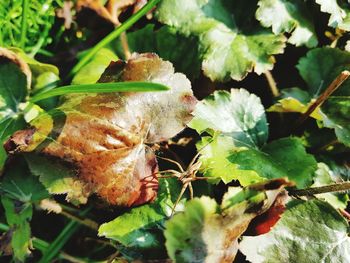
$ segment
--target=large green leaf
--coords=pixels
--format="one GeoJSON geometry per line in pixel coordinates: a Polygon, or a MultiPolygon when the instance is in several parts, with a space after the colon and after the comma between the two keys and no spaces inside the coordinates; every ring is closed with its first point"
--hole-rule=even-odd
{"type": "Polygon", "coordinates": [[[350,249],[349,226],[347,221],[329,204],[318,200],[310,201],[294,201],[288,208],[279,221],[272,229],[269,233],[253,237],[244,237],[242,242],[239,244],[240,249],[250,262],[255,263],[304,262],[313,263],[325,262],[329,263],[334,262],[344,263],[349,261],[350,255],[350,249]]]}
{"type": "Polygon", "coordinates": [[[218,0],[163,0],[157,9],[157,16],[160,22],[164,23],[173,27],[182,34],[199,38],[199,46],[203,58],[202,65],[204,72],[210,79],[214,80],[225,81],[231,79],[240,80],[245,77],[247,73],[253,70],[259,74],[265,71],[273,68],[274,54],[282,53],[284,48],[286,39],[283,35],[276,35],[259,27],[254,18],[256,7],[256,0],[249,3],[243,0],[231,2],[218,0]]]}
{"type": "Polygon", "coordinates": [[[298,188],[303,188],[311,185],[313,176],[317,166],[315,158],[311,155],[307,154],[301,140],[297,138],[283,138],[271,142],[260,149],[239,147],[239,148],[234,149],[229,157],[229,161],[237,165],[239,169],[255,171],[259,176],[270,179],[273,178],[288,177],[290,181],[295,182],[298,188]]]}
{"type": "Polygon", "coordinates": [[[224,91],[217,91],[197,104],[194,113],[193,112],[194,117],[188,126],[195,129],[200,134],[206,131],[212,134],[218,132],[231,137],[234,139],[236,145],[262,146],[266,141],[268,136],[268,128],[264,108],[259,97],[243,89],[231,89],[231,93],[224,91]]]}
{"type": "Polygon", "coordinates": [[[332,27],[338,28],[346,31],[350,31],[350,9],[348,3],[342,1],[332,0],[316,0],[316,4],[317,2],[321,7],[321,11],[330,14],[328,25],[332,27]]]}
{"type": "Polygon", "coordinates": [[[221,205],[217,204],[215,200],[203,195],[201,198],[196,198],[186,203],[185,212],[177,214],[172,218],[166,222],[165,236],[166,238],[166,248],[171,259],[177,262],[233,262],[238,248],[238,238],[246,229],[252,219],[258,215],[266,211],[272,204],[286,182],[282,180],[275,181],[256,185],[243,189],[234,187],[230,188],[223,198],[221,205]]]}
{"type": "Polygon", "coordinates": [[[245,170],[239,169],[239,165],[235,163],[230,162],[228,158],[236,148],[234,142],[234,141],[231,137],[218,135],[213,137],[202,137],[202,140],[196,145],[201,154],[199,159],[202,164],[200,170],[204,176],[212,178],[214,179],[209,181],[210,182],[217,183],[220,179],[226,184],[234,180],[238,180],[242,186],[245,186],[264,180],[256,171],[252,170],[245,170]]]}
{"type": "Polygon", "coordinates": [[[272,31],[276,34],[285,33],[291,33],[288,42],[297,46],[304,45],[308,47],[312,47],[316,46],[318,42],[312,20],[304,2],[300,0],[260,0],[258,3],[259,8],[257,10],[256,17],[264,27],[272,27],[272,31]]]}

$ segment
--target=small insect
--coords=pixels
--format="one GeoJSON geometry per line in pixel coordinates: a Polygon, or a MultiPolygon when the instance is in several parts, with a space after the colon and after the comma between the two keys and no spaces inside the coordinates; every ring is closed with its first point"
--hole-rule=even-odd
{"type": "Polygon", "coordinates": [[[199,170],[202,164],[198,159],[202,150],[205,146],[199,150],[197,154],[195,155],[185,170],[180,163],[176,161],[171,159],[158,156],[161,159],[169,162],[174,164],[178,167],[179,171],[172,169],[170,169],[158,172],[158,178],[172,178],[176,177],[183,185],[178,197],[172,209],[171,215],[173,215],[176,208],[188,186],[190,195],[190,199],[193,199],[194,194],[193,191],[192,182],[198,180],[207,180],[209,177],[197,177],[197,173],[199,170]],[[162,175],[164,174],[171,174],[169,175],[162,175]]]}

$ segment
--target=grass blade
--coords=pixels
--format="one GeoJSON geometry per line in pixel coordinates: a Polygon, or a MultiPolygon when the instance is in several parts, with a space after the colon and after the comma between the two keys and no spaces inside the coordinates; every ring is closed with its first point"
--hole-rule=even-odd
{"type": "Polygon", "coordinates": [[[103,47],[115,39],[120,36],[120,34],[127,30],[142,17],[146,14],[153,9],[153,7],[161,0],[150,0],[147,4],[136,13],[133,15],[103,39],[87,52],[79,62],[74,66],[69,75],[70,76],[72,76],[78,72],[96,53],[103,47]]]}
{"type": "Polygon", "coordinates": [[[114,82],[110,83],[100,83],[90,84],[72,85],[64,86],[45,91],[46,92],[38,93],[28,100],[33,103],[38,101],[52,97],[57,96],[74,93],[98,93],[121,92],[139,92],[160,91],[164,91],[170,89],[162,84],[155,83],[145,82],[114,82]]]}

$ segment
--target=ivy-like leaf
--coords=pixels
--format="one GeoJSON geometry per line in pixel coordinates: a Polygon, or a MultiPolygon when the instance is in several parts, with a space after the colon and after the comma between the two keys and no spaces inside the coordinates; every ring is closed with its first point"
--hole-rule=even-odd
{"type": "Polygon", "coordinates": [[[231,137],[234,139],[236,145],[249,145],[254,147],[263,145],[266,141],[268,137],[268,127],[266,119],[264,107],[261,103],[260,98],[243,89],[231,89],[231,93],[224,91],[217,91],[200,102],[197,105],[193,114],[194,117],[188,126],[194,129],[200,134],[206,131],[213,135],[215,131],[231,137]]]}
{"type": "Polygon", "coordinates": [[[24,262],[25,257],[30,253],[31,242],[30,241],[31,232],[29,223],[32,216],[33,203],[49,197],[48,193],[42,184],[38,180],[36,177],[31,174],[25,161],[22,157],[17,157],[16,160],[12,160],[12,162],[16,161],[16,165],[9,165],[5,170],[0,182],[0,191],[2,204],[4,208],[7,224],[10,226],[11,246],[13,250],[14,256],[19,261],[24,262]]]}
{"type": "Polygon", "coordinates": [[[242,186],[246,186],[264,180],[258,173],[252,170],[245,170],[239,169],[239,165],[234,163],[230,162],[228,158],[236,148],[234,142],[232,138],[228,136],[222,136],[218,136],[210,137],[202,137],[202,140],[196,145],[201,154],[200,156],[200,160],[202,164],[200,170],[204,176],[209,177],[214,179],[209,182],[217,183],[220,179],[226,184],[234,180],[238,180],[242,186]]]}
{"type": "Polygon", "coordinates": [[[305,149],[300,140],[293,138],[286,138],[274,141],[265,145],[268,135],[268,127],[264,109],[259,98],[243,89],[236,90],[232,89],[231,94],[225,91],[217,91],[212,95],[198,103],[194,112],[194,117],[188,125],[197,130],[198,133],[208,132],[212,137],[203,137],[201,142],[197,144],[197,148],[200,153],[201,169],[205,176],[212,177],[217,180],[218,178],[222,179],[225,183],[235,180],[239,180],[242,185],[246,185],[263,180],[264,177],[269,179],[283,177],[287,177],[292,181],[296,182],[298,187],[311,186],[313,173],[316,169],[316,161],[312,156],[306,153],[305,149]],[[298,166],[293,165],[296,159],[300,161],[298,166]]]}
{"type": "Polygon", "coordinates": [[[341,29],[346,31],[350,31],[350,9],[347,3],[335,0],[316,0],[316,4],[317,2],[321,7],[321,11],[330,14],[328,25],[332,27],[341,29]]]}
{"type": "Polygon", "coordinates": [[[308,47],[314,47],[318,43],[311,17],[306,8],[306,4],[299,0],[295,0],[291,1],[287,0],[260,0],[258,3],[259,8],[257,10],[256,17],[264,27],[272,27],[272,31],[276,34],[285,33],[291,33],[288,42],[297,46],[304,45],[308,47]]]}
{"type": "Polygon", "coordinates": [[[327,203],[317,200],[310,201],[294,201],[289,207],[277,224],[266,234],[254,237],[244,237],[242,242],[238,245],[240,249],[250,262],[257,263],[302,262],[318,263],[321,262],[338,262],[343,263],[348,262],[350,255],[350,248],[349,227],[348,222],[339,214],[337,210],[327,203]]]}
{"type": "Polygon", "coordinates": [[[256,172],[259,176],[270,179],[273,178],[288,177],[290,181],[295,182],[298,188],[303,188],[311,185],[313,176],[317,166],[315,158],[311,155],[306,153],[305,149],[300,139],[296,138],[283,138],[271,142],[260,149],[248,148],[240,147],[236,149],[233,149],[232,154],[228,157],[230,162],[234,163],[242,170],[251,170],[256,172]]]}
{"type": "Polygon", "coordinates": [[[128,206],[141,204],[152,200],[156,197],[157,187],[157,179],[155,175],[157,164],[154,153],[145,143],[153,143],[165,140],[175,135],[184,128],[187,122],[192,118],[190,114],[196,102],[192,94],[190,83],[183,74],[175,73],[171,63],[162,60],[154,54],[136,55],[126,63],[120,61],[112,63],[100,78],[99,82],[128,81],[147,81],[160,83],[169,86],[171,90],[161,93],[133,93],[83,94],[66,96],[65,102],[58,108],[52,111],[41,115],[31,122],[32,128],[15,133],[7,144],[9,152],[29,152],[36,151],[53,157],[57,157],[72,164],[78,170],[79,178],[89,185],[87,192],[95,192],[111,204],[128,206]]]}
{"type": "Polygon", "coordinates": [[[199,38],[199,45],[203,59],[202,68],[205,74],[212,80],[226,81],[230,79],[240,80],[244,78],[248,72],[253,70],[259,74],[265,71],[273,68],[274,59],[273,55],[282,53],[285,46],[286,38],[282,35],[275,35],[268,31],[261,28],[255,23],[253,29],[247,22],[253,21],[250,25],[254,24],[254,16],[256,8],[256,2],[247,5],[245,1],[226,2],[219,0],[206,0],[202,1],[192,0],[163,0],[157,9],[157,16],[160,22],[174,27],[181,33],[187,36],[194,36],[199,38]]]}
{"type": "MultiPolygon", "coordinates": [[[[309,51],[306,56],[299,61],[297,67],[301,75],[307,83],[309,88],[308,90],[311,97],[316,97],[321,94],[340,73],[344,70],[350,70],[350,53],[334,48],[320,48],[309,51]]],[[[350,131],[349,120],[350,106],[349,102],[350,90],[350,81],[345,81],[340,88],[331,95],[321,107],[321,113],[324,125],[330,128],[334,128],[339,141],[348,146],[350,145],[350,131]]]]}
{"type": "Polygon", "coordinates": [[[243,189],[232,187],[225,195],[221,205],[218,205],[215,200],[205,196],[191,200],[186,205],[185,211],[176,215],[166,222],[166,228],[165,232],[166,242],[166,248],[171,259],[177,262],[232,262],[236,255],[238,247],[238,239],[248,226],[251,220],[258,215],[266,211],[272,204],[277,196],[288,183],[284,179],[279,179],[255,185],[243,189]]]}
{"type": "Polygon", "coordinates": [[[33,211],[32,210],[32,205],[28,203],[24,204],[12,199],[2,196],[1,201],[5,211],[6,220],[10,227],[11,245],[15,259],[21,262],[24,262],[26,257],[30,254],[31,241],[30,243],[31,231],[29,221],[31,220],[33,211]]]}

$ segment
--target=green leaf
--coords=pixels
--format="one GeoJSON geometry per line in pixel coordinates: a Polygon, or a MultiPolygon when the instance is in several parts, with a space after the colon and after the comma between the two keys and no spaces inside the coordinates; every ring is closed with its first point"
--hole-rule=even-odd
{"type": "Polygon", "coordinates": [[[206,131],[212,134],[216,132],[231,136],[235,140],[235,144],[249,145],[254,147],[263,145],[266,141],[268,136],[268,127],[266,119],[264,107],[261,103],[260,98],[243,89],[231,89],[231,93],[224,91],[217,91],[197,104],[194,112],[193,113],[194,117],[188,126],[194,129],[200,134],[206,131]]]}
{"type": "Polygon", "coordinates": [[[311,185],[313,176],[317,166],[315,158],[311,155],[307,154],[301,140],[297,138],[284,138],[273,141],[260,149],[248,148],[241,147],[234,149],[229,157],[229,161],[237,165],[239,169],[244,170],[255,171],[259,176],[270,179],[284,177],[288,177],[290,181],[295,182],[298,188],[304,188],[311,185]]]}
{"type": "Polygon", "coordinates": [[[219,0],[163,0],[157,8],[157,17],[159,21],[175,28],[179,32],[187,36],[198,37],[199,41],[199,48],[203,57],[202,68],[205,74],[212,80],[226,81],[230,79],[241,80],[252,70],[259,74],[265,71],[273,68],[274,54],[282,53],[285,45],[285,38],[281,35],[276,36],[270,32],[261,28],[255,23],[246,23],[254,19],[256,4],[252,2],[248,5],[244,1],[226,2],[219,0]]]}
{"type": "MultiPolygon", "coordinates": [[[[350,53],[336,48],[322,47],[324,48],[319,48],[313,49],[306,54],[306,56],[300,59],[297,66],[299,73],[308,85],[308,91],[312,99],[320,95],[343,70],[350,70],[350,53]]],[[[350,81],[345,81],[339,89],[339,90],[334,93],[334,95],[339,94],[340,92],[344,95],[350,95],[350,81]]]]}
{"type": "Polygon", "coordinates": [[[98,51],[90,61],[76,73],[72,81],[72,84],[76,85],[77,84],[91,84],[96,83],[104,71],[110,63],[112,61],[118,60],[118,58],[115,53],[110,50],[106,48],[102,48],[102,49],[98,51]]]}
{"type": "Polygon", "coordinates": [[[336,135],[340,142],[344,143],[346,146],[350,147],[350,95],[346,96],[333,96],[329,97],[327,101],[321,107],[323,115],[323,122],[325,127],[334,128],[336,135]]]}
{"type": "Polygon", "coordinates": [[[163,226],[164,221],[170,216],[174,203],[181,189],[177,179],[160,179],[159,183],[160,187],[157,198],[153,203],[134,208],[111,221],[103,224],[99,228],[98,235],[117,241],[127,247],[137,249],[147,249],[161,247],[163,244],[162,235],[159,233],[163,226]]]}
{"type": "Polygon", "coordinates": [[[74,170],[70,167],[65,165],[57,159],[51,159],[47,157],[34,154],[26,154],[24,155],[30,170],[33,175],[38,176],[39,180],[45,187],[50,194],[66,194],[67,201],[71,202],[76,205],[81,204],[85,204],[90,193],[87,189],[86,184],[77,177],[74,170]]]}
{"type": "Polygon", "coordinates": [[[9,223],[11,234],[11,246],[13,250],[14,258],[20,262],[24,262],[26,257],[30,254],[30,250],[31,244],[30,240],[31,232],[29,221],[31,220],[33,211],[32,205],[27,203],[23,204],[19,204],[18,201],[13,200],[2,195],[1,201],[5,211],[5,215],[8,225],[9,223]]]}
{"type": "Polygon", "coordinates": [[[294,201],[283,214],[278,223],[266,234],[253,237],[244,237],[239,246],[242,252],[250,262],[255,263],[304,262],[312,263],[327,262],[335,262],[344,263],[349,261],[350,253],[349,224],[330,204],[317,200],[311,201],[294,201]]]}
{"type": "Polygon", "coordinates": [[[264,180],[263,178],[258,175],[255,171],[249,170],[243,170],[239,169],[239,165],[229,161],[228,158],[231,155],[235,148],[234,141],[231,137],[227,136],[216,136],[212,137],[202,137],[202,140],[196,145],[198,150],[201,154],[199,160],[202,164],[200,170],[204,176],[214,178],[208,182],[217,183],[220,179],[226,184],[234,180],[238,180],[242,186],[246,186],[264,180]]]}
{"type": "Polygon", "coordinates": [[[30,79],[30,73],[27,65],[19,58],[15,54],[8,50],[0,47],[0,129],[0,171],[2,170],[7,156],[6,152],[2,146],[12,133],[19,129],[24,128],[25,123],[20,107],[27,97],[30,79]]]}
{"type": "Polygon", "coordinates": [[[16,159],[16,164],[8,167],[5,169],[0,185],[0,190],[1,194],[6,196],[10,198],[18,200],[24,203],[28,202],[32,202],[39,201],[50,196],[47,191],[44,187],[35,176],[31,174],[25,161],[20,155],[16,159]]]}
{"type": "Polygon", "coordinates": [[[3,117],[14,114],[18,111],[18,107],[20,103],[24,101],[28,93],[28,80],[26,74],[21,70],[19,66],[10,60],[3,57],[0,65],[0,117],[3,117]]]}
{"type": "MultiPolygon", "coordinates": [[[[321,94],[340,73],[344,70],[350,70],[350,53],[334,48],[320,48],[309,51],[306,56],[300,60],[297,66],[300,73],[308,85],[310,95],[316,97],[321,94]]],[[[350,106],[349,102],[350,90],[350,81],[345,81],[326,101],[321,107],[322,117],[324,126],[335,129],[335,132],[339,140],[343,143],[348,146],[350,145],[350,133],[349,118],[350,106]]]]}
{"type": "MultiPolygon", "coordinates": [[[[315,173],[314,182],[312,186],[313,187],[317,187],[332,184],[337,182],[340,178],[337,178],[336,176],[325,163],[318,163],[318,168],[315,173]]],[[[341,193],[326,193],[322,194],[319,194],[315,196],[319,199],[323,199],[332,205],[334,208],[339,209],[345,209],[347,206],[348,200],[349,198],[347,194],[341,193]]]]}
{"type": "Polygon", "coordinates": [[[164,91],[170,89],[162,84],[157,83],[141,82],[136,82],[128,81],[126,82],[100,83],[73,85],[64,86],[49,90],[38,94],[32,97],[29,101],[31,102],[35,102],[52,97],[58,96],[75,93],[99,93],[132,92],[137,92],[160,91],[164,91]]]}
{"type": "MultiPolygon", "coordinates": [[[[147,24],[144,28],[127,34],[128,45],[130,50],[138,53],[153,52],[157,54],[164,59],[173,63],[176,71],[185,73],[191,80],[199,76],[201,63],[198,47],[198,39],[195,37],[186,37],[176,32],[175,28],[164,26],[156,30],[153,24],[147,24]],[[183,57],[185,53],[187,57],[183,57]]],[[[119,40],[117,48],[119,56],[123,56],[123,52],[121,43],[119,40]]]]}
{"type": "Polygon", "coordinates": [[[317,46],[318,41],[314,30],[313,22],[304,2],[300,0],[260,0],[258,3],[259,8],[257,10],[256,17],[264,27],[272,27],[272,31],[276,34],[285,33],[291,33],[288,42],[297,46],[304,45],[311,47],[317,46]]]}
{"type": "Polygon", "coordinates": [[[272,204],[276,197],[281,191],[286,182],[283,180],[277,180],[272,188],[265,190],[265,188],[270,182],[260,184],[243,189],[235,187],[229,188],[229,191],[224,196],[222,204],[218,205],[215,200],[205,196],[191,200],[186,203],[185,212],[177,214],[172,218],[166,222],[166,228],[164,233],[166,238],[166,248],[171,259],[177,262],[233,262],[238,248],[238,239],[245,230],[252,219],[258,215],[266,211],[272,204]]]}
{"type": "Polygon", "coordinates": [[[330,14],[328,25],[332,27],[341,29],[346,31],[350,31],[350,9],[347,3],[335,0],[316,0],[316,4],[317,2],[321,7],[321,11],[330,14]]]}

